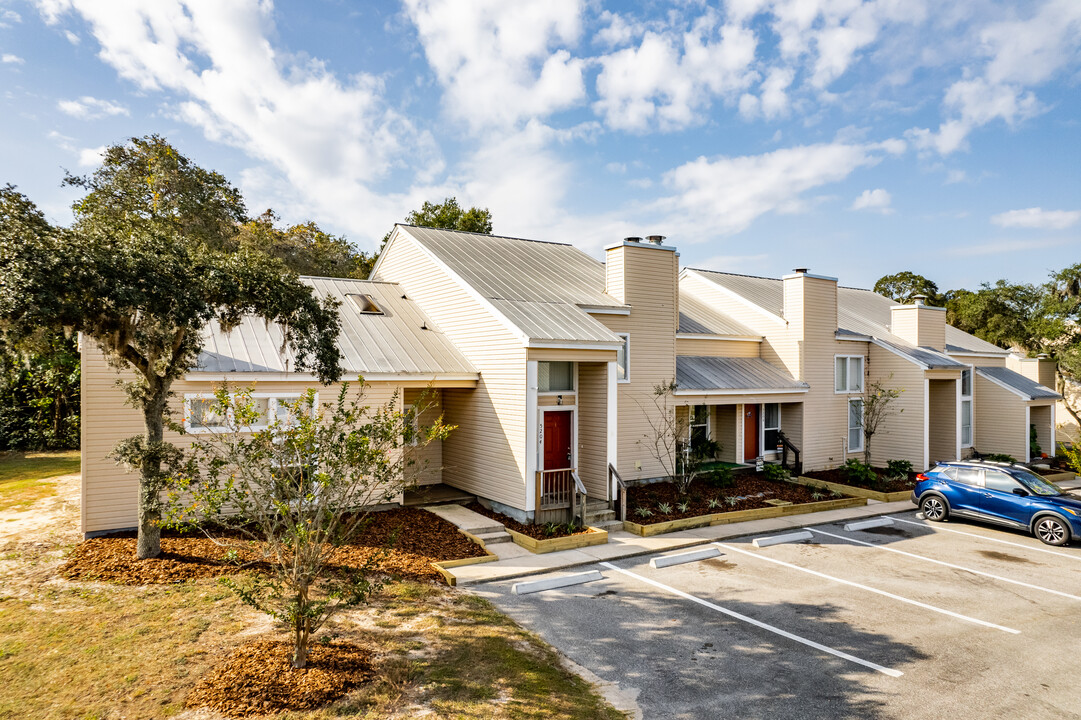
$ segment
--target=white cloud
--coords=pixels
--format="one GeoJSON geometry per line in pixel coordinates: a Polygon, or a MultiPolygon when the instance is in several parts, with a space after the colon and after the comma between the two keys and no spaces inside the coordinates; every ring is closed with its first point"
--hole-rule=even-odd
{"type": "Polygon", "coordinates": [[[7,64],[18,64],[20,65],[25,63],[24,59],[16,55],[9,53],[4,54],[0,55],[0,63],[7,64]]]}
{"type": "Polygon", "coordinates": [[[646,32],[637,47],[629,47],[599,58],[601,69],[596,81],[597,101],[592,106],[611,128],[641,132],[657,127],[665,131],[685,128],[702,122],[713,97],[733,99],[755,79],[751,69],[757,45],[753,31],[740,25],[721,23],[718,15],[708,11],[685,32],[646,32]]]}
{"type": "MultiPolygon", "coordinates": [[[[375,193],[371,187],[391,171],[408,165],[422,182],[443,169],[442,161],[430,135],[420,131],[383,101],[381,79],[361,73],[339,80],[321,61],[291,56],[274,48],[273,7],[259,0],[220,3],[207,0],[140,2],[136,0],[41,0],[42,15],[56,23],[64,12],[75,11],[83,17],[101,47],[99,57],[144,92],[163,91],[174,115],[200,128],[209,140],[231,144],[267,166],[252,169],[250,176],[285,178],[291,196],[303,198],[306,214],[349,229],[350,236],[361,235],[373,243],[392,222],[404,216],[426,189],[414,187],[400,193],[375,193]]],[[[269,180],[260,187],[282,187],[269,180]]]]}
{"type": "Polygon", "coordinates": [[[121,115],[130,115],[129,110],[124,106],[111,101],[99,99],[89,96],[83,96],[76,100],[63,100],[58,102],[58,108],[64,113],[77,118],[87,120],[99,119],[110,116],[121,115]]]}
{"type": "Polygon", "coordinates": [[[475,130],[488,127],[507,128],[569,108],[584,101],[586,94],[583,76],[584,60],[571,56],[569,49],[576,43],[581,32],[582,1],[578,0],[531,0],[508,3],[503,0],[478,0],[468,3],[445,0],[406,0],[406,11],[415,25],[429,63],[445,91],[443,100],[449,112],[475,130]]]}
{"type": "Polygon", "coordinates": [[[87,168],[100,164],[105,150],[105,146],[93,148],[78,148],[76,139],[62,134],[56,131],[52,131],[48,133],[48,138],[54,142],[61,149],[75,156],[76,156],[79,166],[87,168]]]}
{"type": "Polygon", "coordinates": [[[668,213],[671,222],[689,236],[702,236],[701,229],[708,228],[715,234],[732,234],[745,229],[760,216],[770,212],[798,211],[803,205],[803,195],[806,191],[844,179],[856,169],[878,164],[881,146],[834,143],[792,147],[759,155],[735,157],[699,158],[674,169],[664,175],[665,184],[674,193],[658,202],[658,208],[668,213]]]}
{"type": "Polygon", "coordinates": [[[81,40],[79,36],[73,32],[69,30],[65,30],[64,34],[69,43],[76,46],[80,44],[81,40]]]}
{"type": "Polygon", "coordinates": [[[94,167],[100,164],[104,157],[106,146],[103,145],[95,148],[84,148],[79,151],[79,164],[84,167],[94,167]]]}
{"type": "Polygon", "coordinates": [[[1075,225],[1081,218],[1081,211],[1045,210],[1039,207],[1013,210],[991,216],[991,222],[1001,227],[1008,228],[1027,228],[1061,230],[1075,225]]]}
{"type": "Polygon", "coordinates": [[[884,189],[879,188],[865,190],[856,198],[852,204],[850,209],[855,210],[870,210],[879,212],[885,214],[890,214],[894,212],[891,206],[892,198],[889,192],[884,189]]]}
{"type": "Polygon", "coordinates": [[[1036,241],[1028,240],[990,240],[967,246],[950,248],[944,251],[945,255],[967,257],[985,255],[994,255],[1025,252],[1030,252],[1034,250],[1057,247],[1078,241],[1076,239],[1064,238],[1055,238],[1036,241]]]}
{"type": "Polygon", "coordinates": [[[21,23],[22,19],[20,15],[15,11],[9,9],[0,10],[0,28],[9,28],[14,24],[21,23]]]}

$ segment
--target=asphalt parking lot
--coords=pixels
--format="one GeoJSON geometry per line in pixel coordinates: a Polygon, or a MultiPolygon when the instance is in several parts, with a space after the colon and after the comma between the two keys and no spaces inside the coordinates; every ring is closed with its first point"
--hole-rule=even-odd
{"type": "Polygon", "coordinates": [[[846,532],[840,524],[808,525],[812,540],[757,548],[751,536],[718,543],[722,556],[660,569],[650,568],[650,555],[588,566],[553,574],[600,570],[603,580],[523,596],[511,593],[515,580],[483,585],[473,589],[596,675],[634,694],[645,718],[1058,718],[1081,717],[1081,545],[1053,548],[1023,534],[969,522],[927,523],[912,512],[893,515],[892,526],[846,532]]]}

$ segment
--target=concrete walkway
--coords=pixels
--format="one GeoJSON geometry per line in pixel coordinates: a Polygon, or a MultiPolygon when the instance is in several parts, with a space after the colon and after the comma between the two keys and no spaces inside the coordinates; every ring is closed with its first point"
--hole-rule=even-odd
{"type": "MultiPolygon", "coordinates": [[[[451,569],[458,585],[472,585],[543,573],[597,562],[689,547],[740,536],[776,533],[792,528],[903,512],[916,508],[909,500],[890,503],[869,500],[866,506],[736,523],[686,530],[650,537],[641,537],[622,530],[609,532],[609,543],[602,545],[538,555],[512,543],[488,546],[489,550],[501,558],[497,561],[451,569]]],[[[1081,489],[1081,478],[1057,484],[1067,490],[1081,489]]],[[[459,506],[443,506],[439,508],[427,508],[435,513],[459,506]]],[[[446,518],[452,521],[462,521],[462,517],[446,518]]],[[[458,508],[472,515],[477,515],[463,508],[458,508]]],[[[495,522],[483,517],[490,524],[495,522]]]]}
{"type": "Polygon", "coordinates": [[[914,505],[907,500],[893,503],[870,502],[865,506],[691,529],[650,537],[643,537],[624,531],[610,531],[608,544],[578,549],[541,554],[533,554],[515,545],[516,551],[505,557],[495,546],[488,549],[501,555],[499,561],[459,567],[449,570],[455,576],[457,585],[471,585],[542,573],[609,560],[700,545],[723,539],[746,535],[766,534],[798,527],[900,512],[914,509],[914,505]]]}

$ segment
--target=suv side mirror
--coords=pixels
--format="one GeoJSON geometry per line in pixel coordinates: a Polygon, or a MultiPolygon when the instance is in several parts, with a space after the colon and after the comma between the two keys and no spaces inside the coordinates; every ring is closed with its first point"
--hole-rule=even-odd
{"type": "Polygon", "coordinates": [[[1019,487],[1013,489],[1012,492],[1014,494],[1023,497],[1030,495],[1025,489],[1019,487]]]}

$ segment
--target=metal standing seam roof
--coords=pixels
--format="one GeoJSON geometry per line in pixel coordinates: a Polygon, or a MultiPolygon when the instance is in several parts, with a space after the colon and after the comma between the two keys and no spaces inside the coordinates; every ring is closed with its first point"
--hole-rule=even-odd
{"type": "Polygon", "coordinates": [[[782,370],[759,358],[708,357],[694,356],[676,356],[676,378],[679,391],[743,390],[748,392],[766,390],[789,390],[795,392],[805,391],[809,388],[808,384],[794,379],[782,370]]]}
{"type": "MultiPolygon", "coordinates": [[[[838,286],[838,319],[839,331],[849,334],[867,335],[886,340],[902,348],[910,345],[891,333],[892,307],[898,305],[895,301],[870,290],[838,286]]],[[[779,317],[783,317],[783,282],[779,279],[743,275],[698,269],[694,269],[695,272],[763,309],[779,317]]],[[[1007,355],[1007,351],[948,324],[944,327],[947,352],[962,354],[969,353],[1007,355]]]]}
{"type": "Polygon", "coordinates": [[[908,345],[903,345],[880,338],[874,338],[880,343],[887,346],[896,352],[924,365],[929,369],[955,369],[959,370],[969,367],[965,364],[957,361],[931,348],[923,347],[915,347],[908,345]]]}
{"type": "MultiPolygon", "coordinates": [[[[342,303],[339,309],[341,329],[337,342],[344,374],[367,374],[382,373],[432,375],[476,375],[477,371],[471,364],[396,283],[302,276],[301,281],[311,286],[318,297],[334,297],[342,303]],[[346,293],[370,295],[384,315],[363,313],[346,297],[346,293]]],[[[193,371],[221,373],[282,373],[295,371],[295,357],[290,349],[281,352],[283,334],[280,326],[247,316],[231,333],[224,333],[215,323],[207,328],[204,338],[204,349],[193,371]]]]}
{"type": "Polygon", "coordinates": [[[1057,399],[1062,398],[1060,394],[1015,371],[1003,367],[987,366],[977,366],[975,370],[977,374],[1008,387],[1030,400],[1045,399],[1057,399]]]}
{"type": "Polygon", "coordinates": [[[761,333],[756,333],[750,328],[711,307],[689,292],[683,290],[681,285],[679,296],[679,320],[678,333],[685,334],[724,335],[739,337],[761,337],[761,333]]]}

